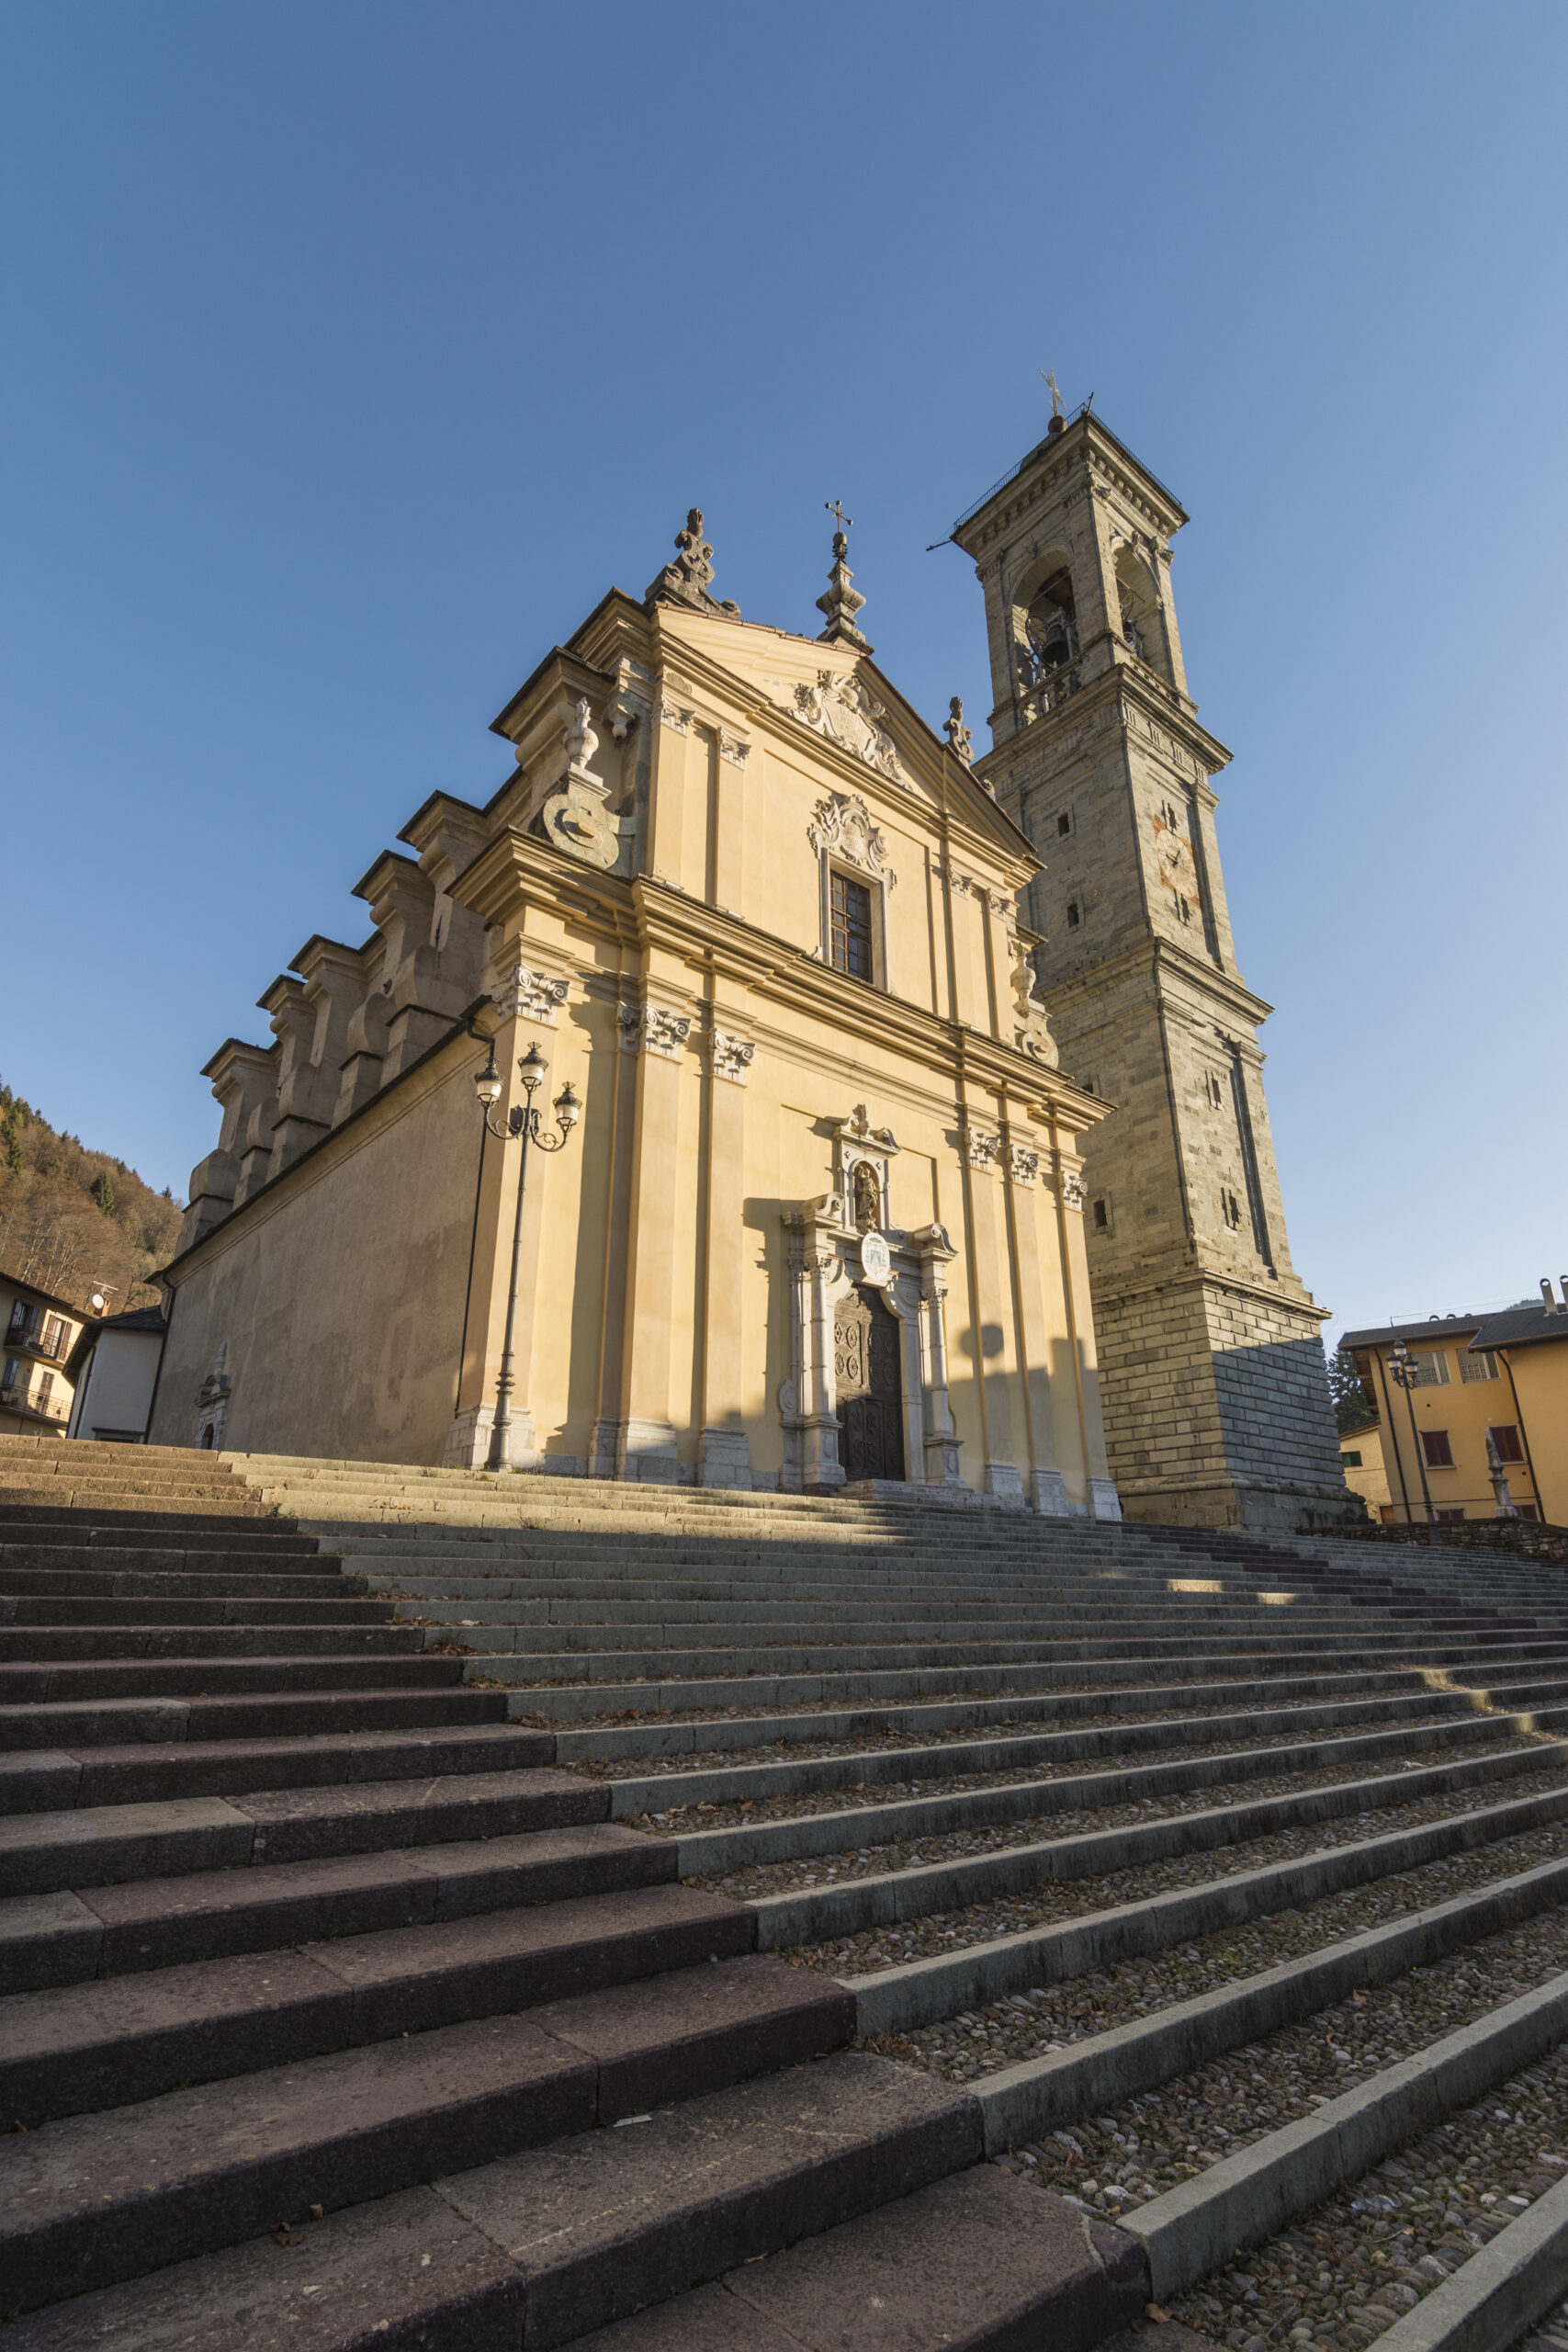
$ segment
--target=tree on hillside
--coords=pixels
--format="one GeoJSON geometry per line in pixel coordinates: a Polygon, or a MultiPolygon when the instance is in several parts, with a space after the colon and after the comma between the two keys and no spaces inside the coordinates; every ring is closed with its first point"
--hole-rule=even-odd
{"type": "Polygon", "coordinates": [[[1328,1359],[1329,1387],[1338,1430],[1343,1431],[1379,1419],[1378,1406],[1364,1385],[1352,1358],[1341,1349],[1328,1359]]]}

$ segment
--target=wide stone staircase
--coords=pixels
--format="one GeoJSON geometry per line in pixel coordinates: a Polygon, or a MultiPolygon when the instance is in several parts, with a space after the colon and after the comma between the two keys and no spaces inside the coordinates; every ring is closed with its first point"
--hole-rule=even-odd
{"type": "Polygon", "coordinates": [[[1134,2330],[1177,2352],[1190,2331],[1234,2348],[1508,2346],[1568,2293],[1568,1596],[1558,1570],[1511,1555],[1134,1528],[892,1500],[813,1499],[0,1439],[0,2311],[18,2352],[83,2346],[545,2347],[593,2340],[593,2352],[1092,2347],[1134,2330]]]}

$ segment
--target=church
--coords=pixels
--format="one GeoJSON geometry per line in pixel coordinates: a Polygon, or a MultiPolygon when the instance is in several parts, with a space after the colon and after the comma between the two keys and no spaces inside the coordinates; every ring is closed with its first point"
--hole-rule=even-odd
{"type": "Polygon", "coordinates": [[[644,597],[612,589],[492,721],[511,766],[483,808],[436,792],[355,886],[373,929],[358,947],[313,935],[260,998],[273,1043],[224,1042],[204,1068],[223,1114],[163,1280],[170,1325],[149,1435],[158,1443],[816,1494],[888,1491],[1066,1515],[1287,1528],[1348,1514],[1314,1302],[1290,1264],[1255,1032],[1269,1010],[1235,972],[1208,779],[1228,758],[1189,698],[1169,588],[1170,539],[1184,513],[1089,410],[1066,419],[953,528],[984,589],[995,707],[980,757],[956,702],[938,736],[874,662],[840,518],[816,637],[748,619],[715,593],[715,554],[696,509],[644,597]]]}

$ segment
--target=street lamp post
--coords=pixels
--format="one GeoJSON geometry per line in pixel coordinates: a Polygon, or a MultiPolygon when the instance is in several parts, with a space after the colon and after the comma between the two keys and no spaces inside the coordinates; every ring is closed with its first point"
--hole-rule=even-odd
{"type": "Polygon", "coordinates": [[[1419,1379],[1419,1368],[1402,1338],[1394,1340],[1388,1364],[1388,1373],[1405,1394],[1415,1455],[1419,1474],[1427,1518],[1429,1527],[1437,1522],[1429,1489],[1424,1453],[1420,1442],[1414,1412],[1413,1390],[1419,1379]]]}
{"type": "Polygon", "coordinates": [[[511,1401],[514,1382],[514,1336],[520,1282],[524,1204],[529,1144],[547,1153],[562,1149],[581,1114],[581,1102],[569,1080],[552,1103],[560,1134],[552,1139],[543,1131],[543,1113],[532,1100],[547,1075],[547,1064],[535,1043],[519,1061],[519,1071],[527,1098],[526,1106],[513,1106],[504,1125],[496,1125],[491,1114],[503,1089],[491,1040],[488,1064],[475,1078],[476,1091],[488,1131],[501,1141],[520,1140],[522,1147],[513,1225],[508,1300],[493,1426],[487,1466],[493,1472],[511,1468],[511,1401]]]}

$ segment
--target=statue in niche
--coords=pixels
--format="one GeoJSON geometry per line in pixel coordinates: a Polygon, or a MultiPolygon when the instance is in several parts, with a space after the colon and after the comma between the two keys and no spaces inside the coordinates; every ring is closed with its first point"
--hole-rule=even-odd
{"type": "Polygon", "coordinates": [[[880,1229],[882,1216],[881,1185],[875,1169],[863,1159],[854,1165],[852,1175],[852,1204],[854,1229],[863,1234],[880,1229]]]}

